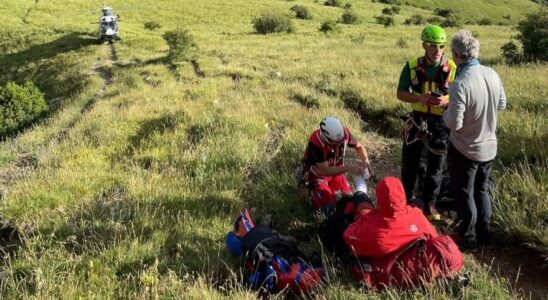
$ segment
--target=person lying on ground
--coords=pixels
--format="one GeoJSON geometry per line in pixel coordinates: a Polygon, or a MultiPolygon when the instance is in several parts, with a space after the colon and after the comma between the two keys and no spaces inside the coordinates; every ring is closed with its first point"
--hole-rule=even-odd
{"type": "Polygon", "coordinates": [[[226,247],[235,256],[243,256],[250,274],[246,282],[256,289],[264,288],[270,292],[278,292],[284,290],[289,290],[300,293],[308,293],[320,285],[324,274],[323,268],[312,265],[307,257],[298,249],[295,238],[281,235],[271,228],[270,221],[255,225],[247,209],[240,211],[234,225],[234,230],[228,233],[226,237],[226,247]]]}

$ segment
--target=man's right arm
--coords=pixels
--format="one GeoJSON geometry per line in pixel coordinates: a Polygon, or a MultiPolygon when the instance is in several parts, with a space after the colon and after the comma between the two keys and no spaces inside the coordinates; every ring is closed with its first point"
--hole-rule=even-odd
{"type": "Polygon", "coordinates": [[[342,174],[348,171],[346,165],[340,166],[328,166],[328,165],[327,161],[323,161],[325,162],[317,163],[313,166],[315,173],[316,173],[321,176],[336,176],[340,174],[342,174]]]}
{"type": "Polygon", "coordinates": [[[358,165],[354,164],[350,164],[341,166],[328,166],[327,160],[321,163],[317,163],[313,166],[315,173],[321,176],[335,176],[349,172],[355,175],[362,175],[364,171],[362,167],[358,165]]]}

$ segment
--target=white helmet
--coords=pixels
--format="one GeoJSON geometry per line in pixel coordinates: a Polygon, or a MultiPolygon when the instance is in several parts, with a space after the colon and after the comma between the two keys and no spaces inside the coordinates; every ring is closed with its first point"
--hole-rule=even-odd
{"type": "Polygon", "coordinates": [[[344,129],[339,119],[333,116],[329,116],[322,120],[320,124],[320,129],[321,135],[323,139],[332,144],[340,143],[345,137],[344,129]]]}

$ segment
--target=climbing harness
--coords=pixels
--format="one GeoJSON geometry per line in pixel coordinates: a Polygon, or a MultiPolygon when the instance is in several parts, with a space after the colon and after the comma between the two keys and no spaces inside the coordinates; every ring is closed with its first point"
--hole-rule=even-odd
{"type": "Polygon", "coordinates": [[[410,145],[418,141],[422,141],[427,149],[429,151],[434,154],[439,155],[447,155],[447,147],[443,147],[443,149],[437,149],[431,146],[430,142],[432,139],[432,133],[428,129],[428,125],[426,121],[421,118],[419,124],[414,120],[413,116],[408,115],[407,119],[404,124],[404,140],[406,145],[410,145]],[[409,140],[409,136],[411,131],[412,131],[413,127],[417,127],[417,131],[412,140],[409,140]]]}

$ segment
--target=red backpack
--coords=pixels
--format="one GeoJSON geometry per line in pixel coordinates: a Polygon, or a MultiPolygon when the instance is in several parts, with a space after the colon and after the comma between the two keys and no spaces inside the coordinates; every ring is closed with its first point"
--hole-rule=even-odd
{"type": "Polygon", "coordinates": [[[373,287],[378,289],[382,289],[386,286],[395,286],[400,288],[404,288],[416,286],[432,281],[440,276],[447,277],[451,277],[463,268],[464,258],[458,247],[449,236],[439,236],[431,239],[417,239],[401,251],[384,258],[374,260],[368,268],[358,264],[353,269],[354,276],[360,281],[369,287],[373,287]]]}

